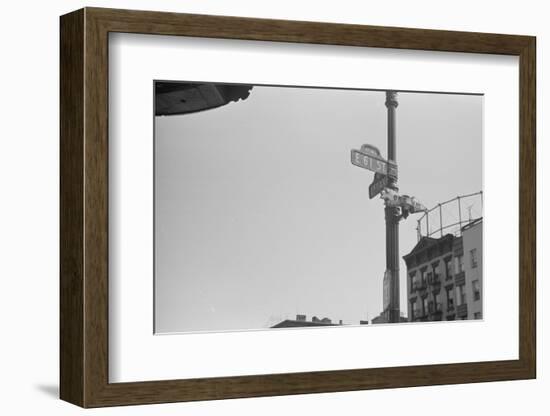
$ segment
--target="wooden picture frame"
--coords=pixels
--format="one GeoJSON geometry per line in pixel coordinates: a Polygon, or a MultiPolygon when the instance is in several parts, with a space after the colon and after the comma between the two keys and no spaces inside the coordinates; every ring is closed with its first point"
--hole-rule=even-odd
{"type": "Polygon", "coordinates": [[[61,399],[83,407],[92,407],[314,393],[536,378],[536,179],[535,108],[536,41],[534,37],[523,36],[306,22],[92,8],[85,8],[60,17],[60,57],[61,77],[60,106],[61,165],[60,172],[60,395],[61,399]],[[312,372],[123,383],[109,383],[108,372],[108,67],[108,36],[110,32],[321,44],[471,53],[513,55],[519,57],[520,183],[519,232],[519,360],[514,360],[312,372]]]}

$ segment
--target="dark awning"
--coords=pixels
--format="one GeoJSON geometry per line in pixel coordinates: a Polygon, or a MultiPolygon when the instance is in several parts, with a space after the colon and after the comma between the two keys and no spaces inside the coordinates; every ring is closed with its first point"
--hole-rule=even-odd
{"type": "Polygon", "coordinates": [[[248,98],[253,85],[234,84],[194,83],[174,82],[155,82],[155,115],[177,115],[197,112],[215,108],[234,102],[248,98]]]}

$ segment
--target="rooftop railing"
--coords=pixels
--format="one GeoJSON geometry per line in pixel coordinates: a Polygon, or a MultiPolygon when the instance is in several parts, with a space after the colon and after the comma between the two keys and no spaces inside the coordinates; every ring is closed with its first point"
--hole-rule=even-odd
{"type": "Polygon", "coordinates": [[[437,236],[441,237],[445,234],[453,234],[457,236],[461,235],[463,226],[483,217],[483,191],[470,194],[461,195],[438,204],[432,208],[427,210],[417,221],[417,238],[437,236]]]}

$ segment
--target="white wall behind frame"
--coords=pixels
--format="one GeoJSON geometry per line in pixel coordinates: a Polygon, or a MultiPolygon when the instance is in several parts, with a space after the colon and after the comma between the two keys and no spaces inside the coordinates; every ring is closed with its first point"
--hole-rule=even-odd
{"type": "MultiPolygon", "coordinates": [[[[58,16],[83,6],[96,6],[308,20],[537,35],[538,153],[538,212],[542,214],[548,206],[548,192],[543,190],[549,179],[549,170],[543,166],[550,158],[549,138],[544,126],[545,103],[550,99],[550,91],[547,81],[550,33],[545,2],[530,0],[520,2],[467,0],[444,2],[432,0],[379,2],[286,0],[270,1],[233,0],[225,2],[213,0],[119,0],[115,2],[106,0],[33,2],[24,0],[3,4],[0,27],[4,60],[0,70],[4,82],[0,104],[3,124],[0,181],[4,197],[0,209],[2,221],[2,260],[0,264],[4,293],[0,307],[4,335],[0,344],[0,387],[4,393],[0,407],[1,414],[110,415],[250,415],[311,414],[320,415],[382,413],[417,415],[438,415],[461,416],[466,412],[503,415],[544,414],[549,405],[550,365],[544,351],[548,340],[548,309],[544,304],[550,300],[549,286],[542,277],[538,281],[538,380],[520,381],[279,397],[84,410],[57,400],[58,370],[58,89],[59,82],[58,51],[58,16]],[[22,94],[21,79],[32,80],[32,94],[22,94]],[[20,111],[30,103],[41,101],[40,111],[20,111]]],[[[544,255],[550,228],[549,223],[541,214],[538,219],[538,275],[544,277],[548,262],[544,255]]]]}

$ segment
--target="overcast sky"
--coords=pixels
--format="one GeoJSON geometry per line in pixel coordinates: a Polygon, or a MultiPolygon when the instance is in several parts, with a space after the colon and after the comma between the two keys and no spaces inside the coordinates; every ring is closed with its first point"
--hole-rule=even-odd
{"type": "MultiPolygon", "coordinates": [[[[385,226],[382,200],[367,197],[373,174],[350,163],[350,150],[366,143],[374,144],[386,155],[387,124],[384,92],[274,87],[254,87],[248,99],[212,110],[180,116],[155,117],[156,202],[155,235],[156,252],[155,295],[156,332],[253,329],[265,328],[298,313],[357,325],[361,319],[372,319],[382,311],[382,284],[385,267],[385,226]]],[[[399,92],[397,114],[397,157],[400,192],[417,197],[428,208],[458,195],[482,190],[482,96],[399,92]]],[[[400,257],[409,252],[417,242],[415,214],[400,223],[400,257]]],[[[401,260],[401,310],[406,312],[406,264],[401,260]]]]}

